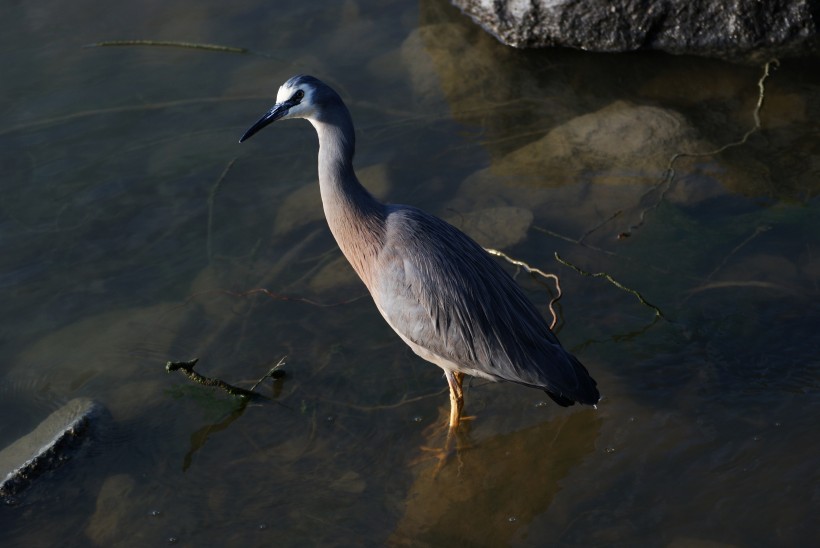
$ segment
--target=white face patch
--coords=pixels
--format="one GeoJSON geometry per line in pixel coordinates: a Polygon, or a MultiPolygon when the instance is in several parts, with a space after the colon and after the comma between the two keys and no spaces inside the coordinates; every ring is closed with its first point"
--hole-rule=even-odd
{"type": "Polygon", "coordinates": [[[281,119],[298,118],[310,118],[315,111],[312,100],[313,96],[313,88],[306,84],[298,86],[291,86],[287,84],[283,84],[278,91],[275,103],[279,104],[291,99],[298,90],[303,90],[304,96],[299,104],[289,109],[289,112],[281,119]]]}
{"type": "Polygon", "coordinates": [[[296,90],[284,84],[279,88],[276,98],[276,103],[278,104],[283,102],[291,97],[296,90]]]}

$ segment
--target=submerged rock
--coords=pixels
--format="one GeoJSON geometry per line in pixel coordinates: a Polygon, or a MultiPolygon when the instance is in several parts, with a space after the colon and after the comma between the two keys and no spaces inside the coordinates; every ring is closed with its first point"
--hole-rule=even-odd
{"type": "Polygon", "coordinates": [[[136,512],[132,497],[137,482],[126,473],[107,477],[97,498],[96,509],[90,520],[85,532],[89,539],[97,546],[112,545],[117,541],[127,537],[126,529],[133,523],[132,517],[136,512]]]}
{"type": "Polygon", "coordinates": [[[105,408],[100,404],[87,398],[77,398],[69,402],[48,417],[30,433],[0,451],[0,497],[8,497],[19,493],[41,474],[57,467],[70,458],[71,454],[89,435],[93,427],[105,413],[105,408]]]}
{"type": "Polygon", "coordinates": [[[550,131],[546,136],[511,153],[491,167],[493,173],[517,184],[543,186],[556,186],[583,178],[597,183],[616,184],[652,183],[656,181],[675,152],[698,151],[707,148],[698,139],[694,130],[681,115],[674,111],[657,107],[633,104],[626,101],[616,101],[598,111],[581,115],[550,131]]]}
{"type": "Polygon", "coordinates": [[[448,217],[446,220],[470,236],[482,246],[501,249],[513,246],[524,239],[533,221],[533,213],[529,210],[522,207],[502,206],[463,213],[448,217]]]}
{"type": "Polygon", "coordinates": [[[311,290],[316,293],[322,293],[346,287],[351,289],[358,287],[364,289],[357,275],[346,259],[342,256],[335,259],[322,267],[310,281],[309,286],[311,290]]]}

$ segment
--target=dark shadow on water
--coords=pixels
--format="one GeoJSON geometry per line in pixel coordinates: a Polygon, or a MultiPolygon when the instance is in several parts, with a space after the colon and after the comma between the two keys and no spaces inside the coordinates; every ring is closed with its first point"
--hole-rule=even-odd
{"type": "Polygon", "coordinates": [[[216,413],[222,413],[219,419],[203,426],[190,434],[190,446],[183,459],[182,470],[185,471],[189,469],[197,452],[202,449],[211,437],[227,429],[244,414],[249,404],[262,405],[274,403],[286,408],[290,408],[281,402],[275,401],[281,394],[286,381],[285,377],[281,376],[273,380],[270,388],[274,399],[270,400],[260,392],[253,392],[258,397],[250,398],[235,396],[224,396],[218,389],[195,386],[180,387],[173,391],[178,399],[186,395],[204,409],[206,414],[212,415],[216,413]]]}
{"type": "Polygon", "coordinates": [[[190,447],[184,457],[182,467],[183,472],[191,466],[195,454],[202,448],[211,436],[228,428],[231,424],[242,416],[248,405],[248,400],[237,398],[239,403],[236,409],[223,419],[215,423],[208,424],[193,432],[190,437],[190,447]]]}

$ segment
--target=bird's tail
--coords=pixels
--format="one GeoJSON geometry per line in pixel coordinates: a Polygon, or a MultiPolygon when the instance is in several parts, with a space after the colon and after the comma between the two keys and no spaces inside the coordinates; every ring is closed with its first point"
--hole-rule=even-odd
{"type": "Polygon", "coordinates": [[[570,395],[565,395],[571,398],[578,403],[589,405],[596,405],[600,399],[600,394],[597,388],[597,382],[591,376],[583,364],[576,358],[570,354],[569,359],[575,371],[578,382],[578,387],[575,393],[570,395]]]}
{"type": "Polygon", "coordinates": [[[567,407],[573,405],[577,402],[582,404],[591,405],[596,405],[600,399],[600,394],[597,388],[597,383],[589,374],[587,370],[579,360],[570,354],[567,354],[578,381],[577,388],[572,393],[564,394],[557,394],[548,390],[544,390],[547,394],[554,402],[563,407],[567,407]]]}

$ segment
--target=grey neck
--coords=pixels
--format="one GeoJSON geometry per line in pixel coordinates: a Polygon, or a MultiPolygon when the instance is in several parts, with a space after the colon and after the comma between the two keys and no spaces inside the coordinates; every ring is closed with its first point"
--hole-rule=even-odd
{"type": "Polygon", "coordinates": [[[340,108],[334,109],[335,115],[318,117],[310,121],[317,131],[319,142],[318,171],[323,207],[328,224],[341,250],[366,285],[370,286],[371,266],[383,244],[385,232],[385,206],[374,198],[359,182],[354,171],[352,161],[355,149],[355,137],[351,117],[342,103],[340,108]]]}

